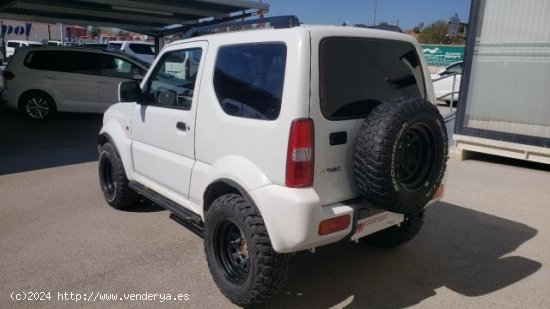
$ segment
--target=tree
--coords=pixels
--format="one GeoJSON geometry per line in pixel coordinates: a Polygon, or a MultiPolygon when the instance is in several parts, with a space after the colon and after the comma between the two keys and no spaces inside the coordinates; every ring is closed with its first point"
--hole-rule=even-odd
{"type": "Polygon", "coordinates": [[[419,43],[430,44],[446,44],[450,43],[450,39],[447,37],[448,27],[448,22],[444,20],[439,20],[435,22],[422,29],[418,36],[419,43]]]}
{"type": "Polygon", "coordinates": [[[417,34],[421,32],[424,28],[424,23],[422,22],[418,23],[412,30],[413,32],[417,34]]]}
{"type": "Polygon", "coordinates": [[[90,30],[90,34],[92,37],[96,37],[100,35],[101,35],[101,31],[102,31],[100,27],[96,26],[92,26],[90,30]]]}

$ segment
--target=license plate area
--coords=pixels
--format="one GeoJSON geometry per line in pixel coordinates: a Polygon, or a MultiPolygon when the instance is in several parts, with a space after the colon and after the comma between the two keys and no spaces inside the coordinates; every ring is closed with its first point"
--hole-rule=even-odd
{"type": "Polygon", "coordinates": [[[355,231],[351,238],[352,241],[358,240],[358,239],[377,232],[386,228],[402,223],[404,220],[404,215],[387,211],[380,211],[358,220],[355,227],[355,231]]]}

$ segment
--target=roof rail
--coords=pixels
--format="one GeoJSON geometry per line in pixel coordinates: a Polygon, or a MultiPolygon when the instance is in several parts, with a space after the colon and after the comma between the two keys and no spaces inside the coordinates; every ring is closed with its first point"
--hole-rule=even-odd
{"type": "Polygon", "coordinates": [[[247,30],[251,30],[267,28],[272,28],[276,29],[285,28],[290,28],[298,26],[301,24],[298,18],[294,15],[278,16],[264,18],[260,14],[260,18],[240,21],[229,21],[217,23],[209,25],[193,27],[182,34],[182,39],[216,33],[229,32],[247,30]]]}

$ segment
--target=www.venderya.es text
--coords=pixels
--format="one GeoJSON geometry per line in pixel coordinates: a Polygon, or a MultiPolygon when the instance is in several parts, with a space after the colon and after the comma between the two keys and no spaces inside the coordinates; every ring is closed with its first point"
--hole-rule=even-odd
{"type": "Polygon", "coordinates": [[[117,301],[144,301],[164,303],[164,302],[181,301],[190,301],[190,295],[186,293],[152,293],[148,292],[138,293],[118,293],[98,292],[94,291],[85,293],[69,292],[66,291],[62,292],[47,292],[43,291],[39,292],[27,291],[21,292],[11,292],[10,297],[13,301],[24,302],[22,301],[36,302],[69,301],[77,303],[80,302],[117,301]]]}

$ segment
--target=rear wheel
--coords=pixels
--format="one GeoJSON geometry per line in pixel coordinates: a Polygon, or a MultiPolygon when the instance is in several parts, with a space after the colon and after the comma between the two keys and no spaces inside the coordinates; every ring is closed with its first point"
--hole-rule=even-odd
{"type": "Polygon", "coordinates": [[[247,201],[242,196],[235,194],[227,194],[215,199],[206,216],[204,239],[205,251],[209,268],[215,282],[223,294],[234,303],[240,306],[249,306],[259,304],[268,299],[275,291],[283,286],[288,276],[289,266],[289,256],[277,253],[273,249],[262,218],[258,211],[247,201]]]}
{"type": "Polygon", "coordinates": [[[21,112],[28,120],[35,121],[44,121],[53,117],[56,112],[56,106],[54,100],[50,96],[43,92],[39,91],[31,91],[24,94],[20,97],[19,108],[21,112]]]}

